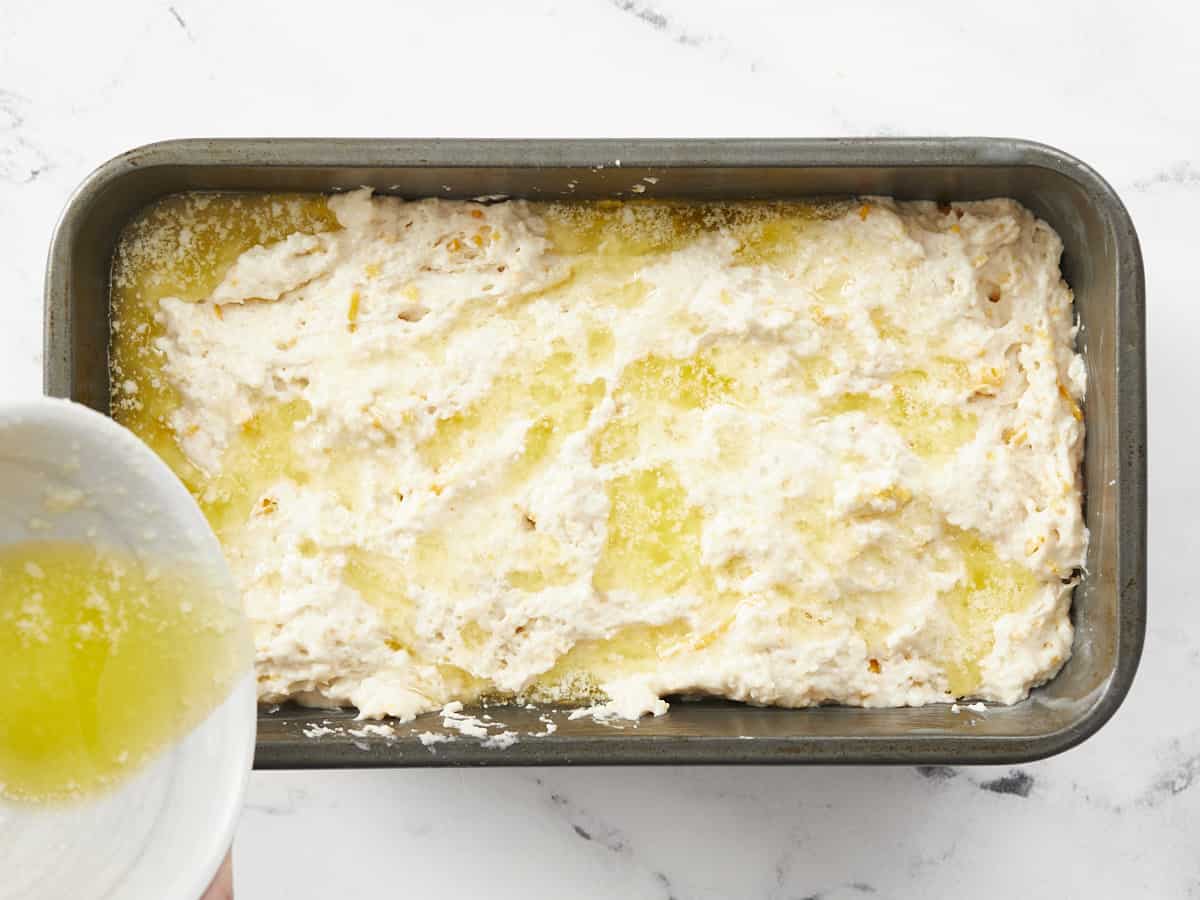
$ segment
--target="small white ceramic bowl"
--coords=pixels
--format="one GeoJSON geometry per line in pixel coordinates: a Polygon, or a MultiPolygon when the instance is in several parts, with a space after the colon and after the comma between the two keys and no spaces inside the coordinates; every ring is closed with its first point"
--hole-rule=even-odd
{"type": "MultiPolygon", "coordinates": [[[[248,669],[226,700],[201,723],[118,789],[73,805],[40,806],[0,803],[0,845],[6,868],[0,880],[0,900],[47,898],[143,900],[196,900],[208,886],[231,844],[252,762],[255,736],[256,700],[253,672],[248,669]]],[[[46,400],[0,407],[0,545],[31,539],[86,539],[97,532],[155,558],[180,558],[209,572],[236,598],[232,578],[215,537],[193,499],[171,470],[132,434],[100,414],[68,401],[46,400]],[[89,502],[51,515],[46,514],[46,492],[66,488],[80,489],[89,502]]]]}

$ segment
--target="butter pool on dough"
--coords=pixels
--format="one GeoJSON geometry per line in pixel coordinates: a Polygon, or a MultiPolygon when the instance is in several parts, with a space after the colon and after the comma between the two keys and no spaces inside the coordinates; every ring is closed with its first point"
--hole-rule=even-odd
{"type": "Polygon", "coordinates": [[[940,206],[869,197],[855,202],[488,204],[433,200],[406,202],[361,191],[334,196],[180,195],[151,208],[122,236],[114,272],[113,413],[163,455],[199,499],[225,547],[254,627],[260,698],[357,707],[366,715],[405,717],[486,696],[594,703],[624,717],[663,711],[668,694],[707,693],[762,704],[915,705],[972,696],[1011,704],[1059,669],[1071,650],[1070,592],[1087,545],[1081,510],[1084,370],[1076,351],[1071,295],[1058,270],[1061,242],[1046,224],[1009,199],[940,206]]]}

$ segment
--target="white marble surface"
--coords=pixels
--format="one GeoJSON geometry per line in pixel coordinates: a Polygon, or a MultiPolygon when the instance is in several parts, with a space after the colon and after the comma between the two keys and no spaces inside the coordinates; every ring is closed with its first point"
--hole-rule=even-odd
{"type": "Polygon", "coordinates": [[[1123,195],[1141,233],[1148,271],[1151,432],[1151,626],[1139,678],[1124,708],[1100,734],[1074,752],[1018,770],[808,769],[657,769],[256,773],[234,850],[238,898],[311,898],[476,893],[500,897],[803,898],[1078,896],[1200,898],[1200,707],[1193,694],[1200,666],[1200,594],[1193,573],[1200,550],[1200,480],[1197,475],[1200,304],[1196,300],[1197,208],[1200,203],[1200,54],[1195,7],[1168,0],[1123,4],[1021,0],[1001,4],[713,2],[619,0],[352,4],[124,0],[90,4],[1,0],[0,28],[0,402],[40,391],[42,268],[52,226],[72,187],[97,163],[136,144],[167,137],[231,135],[473,136],[689,136],[999,134],[1045,140],[1091,161],[1123,195]]]}

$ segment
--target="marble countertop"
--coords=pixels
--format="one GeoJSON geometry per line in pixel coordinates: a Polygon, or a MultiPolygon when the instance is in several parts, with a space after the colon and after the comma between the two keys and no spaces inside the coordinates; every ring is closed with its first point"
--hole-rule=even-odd
{"type": "Polygon", "coordinates": [[[1141,235],[1147,265],[1150,421],[1150,628],[1140,674],[1123,709],[1095,738],[1060,757],[1017,768],[669,768],[255,773],[235,846],[237,897],[315,898],[447,893],[585,898],[855,898],[1063,896],[1200,898],[1200,704],[1188,694],[1200,673],[1200,591],[1191,570],[1200,554],[1200,483],[1193,461],[1200,425],[1193,403],[1200,381],[1195,210],[1200,203],[1200,65],[1195,8],[1166,0],[1119,5],[1018,0],[1006,4],[715,2],[619,0],[351,4],[117,0],[101,4],[0,2],[0,403],[40,392],[42,272],[51,229],[72,188],[102,160],[145,141],[184,136],[679,136],[1010,135],[1054,144],[1092,163],[1123,195],[1141,235]]]}

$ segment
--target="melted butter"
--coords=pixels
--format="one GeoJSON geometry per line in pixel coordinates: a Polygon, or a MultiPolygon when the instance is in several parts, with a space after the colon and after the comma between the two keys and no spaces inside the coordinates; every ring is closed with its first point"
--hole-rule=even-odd
{"type": "Polygon", "coordinates": [[[686,424],[687,414],[721,403],[747,407],[756,401],[756,391],[739,380],[735,373],[751,371],[757,361],[752,349],[714,346],[687,358],[665,357],[653,354],[631,363],[622,373],[615,397],[619,410],[593,438],[592,457],[596,465],[633,458],[645,447],[670,443],[686,424]]]}
{"type": "Polygon", "coordinates": [[[558,659],[552,668],[538,677],[530,693],[531,698],[542,702],[585,701],[606,699],[599,685],[609,678],[652,671],[664,659],[684,649],[696,635],[685,619],[679,619],[660,625],[638,624],[626,626],[607,638],[580,641],[558,659]]]}
{"type": "Polygon", "coordinates": [[[895,341],[903,341],[907,336],[907,331],[896,323],[888,312],[877,307],[870,310],[869,317],[881,339],[895,341]]]}
{"type": "Polygon", "coordinates": [[[740,230],[738,247],[734,258],[741,264],[779,266],[792,262],[808,230],[807,225],[814,217],[809,210],[799,207],[785,212],[779,216],[745,224],[740,230]]]}
{"type": "Polygon", "coordinates": [[[204,476],[185,458],[168,416],[179,405],[177,396],[161,373],[162,359],[153,342],[164,332],[155,318],[161,300],[167,296],[199,301],[211,293],[240,254],[258,245],[272,243],[296,232],[315,233],[338,229],[338,223],[321,195],[188,193],[169,196],[148,206],[123,229],[115,251],[111,281],[111,330],[110,349],[113,418],[133,431],[161,456],[195,492],[204,476]],[[127,381],[135,388],[134,394],[124,390],[127,381]]]}
{"type": "Polygon", "coordinates": [[[264,493],[270,484],[280,477],[287,477],[301,485],[310,481],[310,473],[294,450],[293,439],[297,424],[309,416],[311,408],[305,400],[298,398],[288,402],[263,404],[258,411],[243,423],[223,455],[221,472],[217,477],[206,480],[191,478],[184,481],[199,498],[200,506],[219,538],[228,539],[252,514],[271,515],[277,513],[272,499],[264,493]]]}
{"type": "Polygon", "coordinates": [[[685,491],[672,467],[666,465],[615,477],[609,485],[610,508],[606,543],[594,577],[594,584],[601,592],[617,589],[633,590],[650,597],[670,595],[697,581],[701,573],[700,547],[703,519],[700,509],[688,504],[685,491]]]}
{"type": "Polygon", "coordinates": [[[610,637],[581,641],[559,659],[552,669],[538,677],[534,696],[558,699],[595,697],[599,684],[608,679],[651,670],[659,663],[683,652],[700,652],[713,644],[730,627],[740,596],[733,592],[718,590],[716,574],[701,562],[702,510],[688,502],[687,494],[672,466],[664,465],[615,477],[609,484],[610,509],[606,541],[592,581],[596,591],[628,590],[648,599],[686,593],[696,597],[689,616],[654,625],[642,623],[625,626],[610,637]]]}
{"type": "Polygon", "coordinates": [[[942,404],[935,397],[933,388],[939,381],[924,370],[900,373],[891,380],[888,394],[883,397],[862,393],[845,394],[827,408],[830,415],[860,412],[888,424],[899,432],[913,450],[920,456],[936,460],[945,460],[974,438],[978,418],[972,413],[957,407],[942,404]]]}
{"type": "Polygon", "coordinates": [[[509,585],[523,591],[536,592],[546,588],[567,585],[575,580],[577,573],[563,561],[562,548],[554,537],[544,534],[531,534],[518,567],[507,571],[506,580],[509,585]]]}
{"type": "Polygon", "coordinates": [[[597,326],[589,329],[587,336],[587,358],[590,363],[595,364],[606,362],[612,355],[615,345],[613,334],[609,328],[602,326],[597,326]]]}
{"type": "MultiPolygon", "coordinates": [[[[518,453],[505,468],[474,487],[464,488],[465,496],[446,510],[443,527],[419,534],[410,561],[410,578],[428,589],[442,591],[452,598],[476,593],[482,579],[498,572],[507,584],[519,590],[534,591],[567,583],[573,575],[558,546],[536,531],[536,523],[517,512],[523,491],[560,451],[566,439],[586,426],[595,407],[606,395],[604,380],[580,381],[576,356],[565,350],[559,350],[541,359],[515,360],[484,396],[461,412],[438,420],[432,437],[417,446],[423,460],[435,472],[445,469],[451,478],[453,467],[481,442],[488,442],[516,422],[527,422],[518,453]]],[[[372,593],[366,593],[367,600],[377,603],[372,593]]],[[[480,642],[467,642],[469,650],[480,642]]]]}
{"type": "Polygon", "coordinates": [[[0,548],[0,684],[4,684],[5,712],[0,721],[0,797],[21,801],[59,801],[88,795],[116,785],[203,719],[223,699],[249,663],[249,643],[239,610],[202,577],[164,559],[157,573],[125,553],[69,542],[28,542],[0,548]]]}
{"type": "Polygon", "coordinates": [[[409,573],[401,560],[366,550],[360,547],[351,547],[345,551],[346,563],[342,573],[342,582],[355,590],[381,611],[387,624],[392,650],[407,649],[413,647],[415,628],[415,609],[409,594],[408,583],[409,573]]]}
{"type": "Polygon", "coordinates": [[[567,435],[584,427],[593,408],[606,395],[603,379],[585,383],[577,381],[575,357],[567,351],[559,351],[536,363],[531,370],[515,365],[498,378],[487,393],[464,410],[438,420],[432,437],[421,443],[418,449],[427,465],[437,471],[458,461],[482,442],[493,440],[504,426],[519,418],[533,418],[526,432],[523,451],[513,477],[523,480],[560,446],[567,435]]]}
{"type": "MultiPolygon", "coordinates": [[[[993,544],[974,532],[945,524],[927,502],[913,500],[903,488],[891,487],[878,492],[870,509],[859,512],[857,517],[894,523],[912,541],[906,552],[915,555],[925,553],[919,535],[940,532],[953,557],[962,567],[962,577],[952,589],[942,592],[937,599],[946,616],[947,630],[942,637],[939,662],[954,697],[970,696],[980,685],[980,663],[995,647],[994,626],[1002,616],[1023,611],[1035,598],[1040,583],[1034,574],[1022,565],[1000,558],[993,544]]],[[[855,545],[852,535],[855,518],[836,518],[828,515],[829,500],[817,497],[789,505],[798,542],[813,563],[832,572],[856,572],[856,590],[834,597],[800,596],[785,585],[772,588],[787,595],[790,610],[787,627],[806,637],[817,636],[842,619],[863,641],[869,654],[886,655],[887,642],[904,621],[905,597],[891,589],[872,586],[871,573],[881,576],[885,585],[900,561],[875,547],[855,545]]]]}
{"type": "Polygon", "coordinates": [[[235,438],[220,475],[213,479],[186,459],[169,419],[179,399],[161,372],[162,359],[153,342],[164,333],[155,318],[160,301],[167,296],[196,301],[208,297],[240,254],[255,246],[280,240],[295,232],[316,233],[339,228],[322,195],[189,193],[169,196],[148,206],[121,232],[114,258],[111,286],[111,351],[112,417],[133,431],[172,467],[199,502],[218,537],[228,541],[252,512],[271,513],[271,503],[261,506],[264,491],[281,470],[301,481],[306,475],[295,465],[290,448],[290,428],[307,414],[303,401],[258,410],[235,438]],[[126,382],[136,388],[134,393],[126,392],[126,382]]]}
{"type": "Polygon", "coordinates": [[[952,693],[956,696],[969,696],[980,684],[979,662],[990,653],[994,645],[994,624],[1000,617],[1023,610],[1034,598],[1039,585],[1035,576],[1023,566],[1000,558],[993,546],[974,532],[952,529],[951,537],[964,565],[964,578],[951,590],[943,593],[940,598],[954,627],[945,647],[943,663],[952,693]]]}
{"type": "Polygon", "coordinates": [[[835,218],[843,213],[849,204],[839,200],[749,201],[734,203],[705,203],[681,201],[634,200],[551,204],[545,210],[550,240],[560,254],[586,257],[592,255],[621,259],[670,252],[707,235],[726,232],[737,240],[739,262],[746,264],[777,264],[789,260],[802,240],[808,223],[835,218]]]}
{"type": "Polygon", "coordinates": [[[698,205],[674,204],[649,201],[631,202],[599,201],[594,203],[554,204],[547,209],[548,236],[559,254],[583,257],[594,255],[623,259],[667,252],[680,246],[703,229],[705,208],[698,205]]]}

